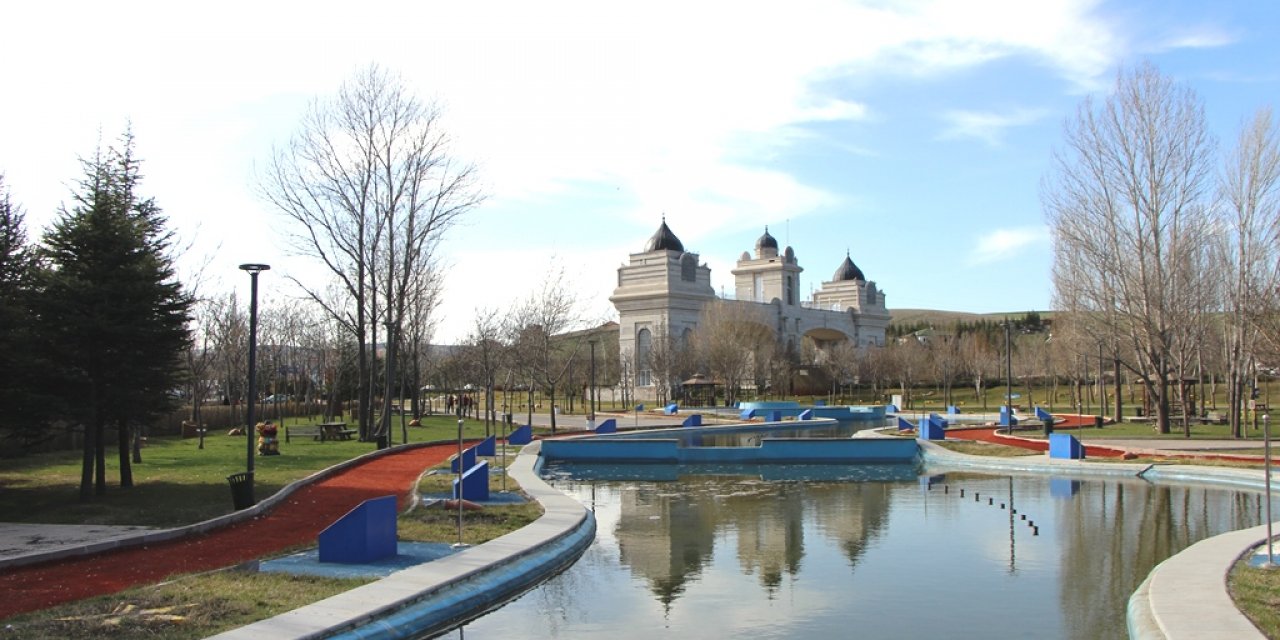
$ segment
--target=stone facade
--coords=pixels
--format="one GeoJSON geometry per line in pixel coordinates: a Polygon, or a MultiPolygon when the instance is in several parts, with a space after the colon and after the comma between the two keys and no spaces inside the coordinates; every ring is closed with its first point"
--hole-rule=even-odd
{"type": "MultiPolygon", "coordinates": [[[[823,283],[810,300],[800,300],[802,269],[791,246],[780,253],[776,240],[766,230],[752,253],[744,252],[733,270],[736,303],[754,305],[779,341],[797,352],[806,337],[821,351],[848,340],[860,348],[883,344],[890,317],[885,305],[885,295],[846,257],[831,280],[823,283]]],[[[644,388],[653,386],[646,357],[655,338],[669,336],[684,344],[698,325],[704,305],[717,297],[710,281],[710,268],[700,261],[699,255],[686,250],[664,221],[642,252],[631,254],[629,263],[618,268],[618,285],[610,299],[619,313],[619,348],[625,362],[635,363],[634,379],[638,397],[645,397],[644,388]]]]}

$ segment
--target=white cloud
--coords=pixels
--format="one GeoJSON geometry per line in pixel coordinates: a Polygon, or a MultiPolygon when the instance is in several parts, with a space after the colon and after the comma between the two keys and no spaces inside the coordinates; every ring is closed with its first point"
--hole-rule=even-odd
{"type": "Polygon", "coordinates": [[[1038,245],[1047,245],[1050,236],[1047,226],[1030,227],[993,230],[977,239],[966,260],[967,266],[975,266],[1004,261],[1017,257],[1028,249],[1038,245]]]}
{"type": "Polygon", "coordinates": [[[1006,131],[1012,128],[1032,124],[1046,117],[1049,111],[1041,109],[1015,109],[1004,113],[955,110],[944,112],[943,119],[947,122],[947,126],[939,136],[942,139],[974,139],[993,147],[1001,146],[1006,131]]]}

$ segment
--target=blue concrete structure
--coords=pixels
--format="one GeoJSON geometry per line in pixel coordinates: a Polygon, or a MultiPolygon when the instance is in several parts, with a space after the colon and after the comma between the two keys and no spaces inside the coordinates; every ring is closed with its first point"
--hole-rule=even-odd
{"type": "Polygon", "coordinates": [[[367,563],[397,555],[397,501],[395,496],[385,496],[364,501],[328,527],[318,535],[319,561],[350,564],[367,563]]]}
{"type": "Polygon", "coordinates": [[[1053,424],[1053,416],[1042,408],[1038,406],[1035,409],[1035,414],[1038,419],[1043,422],[1049,424],[1053,424]]]}
{"type": "Polygon", "coordinates": [[[899,413],[899,409],[896,405],[892,404],[885,405],[885,410],[889,413],[895,413],[893,414],[899,413]]]}
{"type": "Polygon", "coordinates": [[[1000,409],[999,426],[1011,427],[1012,426],[1017,426],[1018,420],[1007,405],[1002,405],[1000,409]]]}
{"type": "Polygon", "coordinates": [[[474,447],[478,456],[484,456],[493,457],[497,455],[496,444],[496,436],[490,436],[474,447]]]}
{"type": "Polygon", "coordinates": [[[954,405],[948,405],[945,412],[949,415],[957,415],[961,413],[958,407],[954,405]]]}
{"type": "MultiPolygon", "coordinates": [[[[477,457],[476,447],[472,447],[464,450],[461,455],[461,462],[462,466],[461,471],[464,472],[476,465],[477,457]]],[[[451,458],[450,469],[451,473],[459,473],[459,457],[456,455],[451,458]]]]}
{"type": "Polygon", "coordinates": [[[778,422],[782,421],[782,410],[771,410],[768,414],[768,422],[778,422]]]}
{"type": "MultiPolygon", "coordinates": [[[[461,498],[472,501],[489,501],[489,467],[487,461],[481,461],[463,474],[461,480],[461,498]]],[[[453,483],[453,494],[454,498],[459,498],[459,480],[455,479],[453,483]]]]}
{"type": "Polygon", "coordinates": [[[926,419],[921,421],[918,433],[918,437],[927,440],[940,440],[946,438],[946,432],[941,421],[935,421],[931,419],[926,419]]]}
{"type": "Polygon", "coordinates": [[[648,434],[649,438],[581,438],[561,440],[543,440],[542,455],[547,460],[683,464],[723,464],[780,462],[797,463],[910,463],[916,460],[918,448],[914,440],[894,438],[838,439],[766,438],[757,446],[731,447],[681,447],[675,439],[660,439],[659,434],[648,434]]]}
{"type": "Polygon", "coordinates": [[[683,421],[682,426],[685,427],[695,427],[702,426],[702,414],[692,414],[683,421]]]}
{"type": "Polygon", "coordinates": [[[678,404],[674,403],[670,403],[664,407],[663,412],[666,415],[675,415],[679,410],[678,404]]]}
{"type": "Polygon", "coordinates": [[[811,420],[814,417],[812,409],[808,409],[803,411],[799,414],[797,419],[803,421],[811,420]]]}
{"type": "Polygon", "coordinates": [[[522,425],[510,433],[506,439],[508,444],[519,445],[526,445],[532,442],[532,431],[530,425],[522,425]]]}
{"type": "Polygon", "coordinates": [[[897,418],[898,431],[916,430],[917,426],[899,415],[897,418]]]}
{"type": "Polygon", "coordinates": [[[814,400],[814,406],[817,407],[823,407],[827,406],[827,404],[826,400],[817,399],[819,400],[814,400]]]}
{"type": "Polygon", "coordinates": [[[1067,434],[1055,433],[1050,435],[1049,442],[1049,457],[1063,459],[1085,459],[1085,451],[1083,445],[1074,436],[1067,434]]]}
{"type": "Polygon", "coordinates": [[[793,401],[747,401],[739,403],[740,419],[747,420],[756,416],[771,416],[776,411],[783,417],[798,417],[803,411],[811,411],[814,418],[830,418],[841,422],[882,421],[886,418],[886,407],[882,405],[864,406],[828,406],[816,403],[811,407],[804,407],[793,401]]]}
{"type": "Polygon", "coordinates": [[[943,417],[936,413],[931,413],[928,418],[928,421],[941,427],[944,428],[949,424],[943,417]]]}
{"type": "Polygon", "coordinates": [[[594,432],[598,434],[602,434],[617,433],[617,423],[616,419],[611,418],[603,421],[595,428],[594,432]]]}

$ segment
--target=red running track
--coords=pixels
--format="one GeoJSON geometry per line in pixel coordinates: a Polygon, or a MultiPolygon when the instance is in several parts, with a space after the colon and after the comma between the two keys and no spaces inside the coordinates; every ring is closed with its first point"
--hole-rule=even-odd
{"type": "Polygon", "coordinates": [[[296,545],[313,544],[320,531],[366,499],[395,494],[403,507],[413,485],[424,470],[447,460],[458,447],[443,443],[385,455],[341,471],[329,477],[298,489],[266,515],[198,535],[152,545],[134,547],[92,556],[18,568],[0,575],[0,619],[76,600],[117,592],[134,586],[157,583],[171,575],[212,570],[257,559],[296,545]]]}

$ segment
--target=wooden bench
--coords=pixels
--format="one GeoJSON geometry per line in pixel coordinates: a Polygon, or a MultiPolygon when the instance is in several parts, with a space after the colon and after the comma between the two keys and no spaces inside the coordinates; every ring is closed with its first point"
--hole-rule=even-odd
{"type": "Polygon", "coordinates": [[[315,440],[324,440],[324,433],[320,425],[294,425],[285,427],[286,442],[290,442],[291,435],[298,435],[303,437],[310,436],[315,440]]]}

